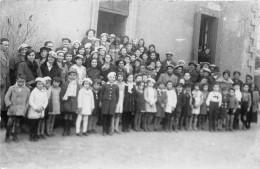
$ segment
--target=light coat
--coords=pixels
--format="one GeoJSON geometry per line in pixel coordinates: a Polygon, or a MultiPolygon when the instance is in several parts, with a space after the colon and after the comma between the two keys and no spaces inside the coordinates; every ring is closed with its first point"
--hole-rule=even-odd
{"type": "Polygon", "coordinates": [[[9,58],[7,54],[2,51],[0,51],[0,75],[1,73],[0,78],[0,92],[1,90],[0,96],[1,110],[6,110],[6,108],[4,102],[4,98],[7,90],[10,84],[9,73],[9,58]]]}
{"type": "Polygon", "coordinates": [[[146,112],[151,113],[156,113],[157,111],[156,105],[157,99],[157,93],[156,89],[150,87],[146,87],[148,88],[145,88],[144,92],[145,106],[146,112]],[[149,104],[152,103],[151,105],[149,104]]]}
{"type": "Polygon", "coordinates": [[[83,115],[91,115],[95,107],[94,98],[92,90],[90,89],[87,90],[85,87],[83,87],[79,90],[78,99],[78,108],[82,108],[81,112],[76,112],[83,115]]]}
{"type": "Polygon", "coordinates": [[[38,119],[44,117],[44,111],[46,110],[42,110],[41,112],[39,112],[35,110],[41,107],[46,108],[48,104],[48,97],[46,91],[44,89],[40,90],[36,87],[31,93],[29,100],[29,103],[30,107],[28,113],[28,118],[31,119],[38,119]]]}

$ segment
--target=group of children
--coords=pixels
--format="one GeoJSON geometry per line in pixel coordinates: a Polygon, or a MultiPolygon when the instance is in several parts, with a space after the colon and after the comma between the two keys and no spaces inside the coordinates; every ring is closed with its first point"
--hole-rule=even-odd
{"type": "MultiPolygon", "coordinates": [[[[35,88],[28,88],[26,84],[26,75],[22,74],[17,74],[16,83],[10,87],[5,96],[5,103],[8,109],[8,119],[5,142],[12,141],[19,142],[17,135],[19,132],[20,122],[25,116],[29,121],[30,131],[29,140],[34,142],[47,136],[55,136],[53,131],[56,117],[62,117],[63,136],[71,135],[71,128],[75,125],[77,136],[86,136],[92,133],[97,133],[97,122],[102,123],[103,136],[123,132],[129,132],[131,128],[136,131],[173,131],[187,130],[232,131],[239,128],[239,119],[241,119],[243,129],[249,128],[251,120],[249,115],[258,110],[259,94],[253,83],[244,83],[239,79],[240,73],[236,71],[234,74],[236,78],[232,81],[230,78],[230,71],[224,71],[221,78],[217,71],[212,71],[208,68],[209,64],[203,63],[201,69],[194,69],[201,66],[193,62],[189,63],[190,69],[184,69],[184,63],[179,62],[179,64],[174,66],[172,60],[166,60],[165,68],[156,69],[158,60],[161,63],[156,52],[151,52],[147,57],[143,57],[148,53],[142,52],[141,59],[148,59],[150,64],[146,64],[140,61],[141,66],[136,69],[135,61],[133,66],[131,56],[122,56],[114,61],[111,55],[106,54],[106,47],[110,47],[106,42],[103,47],[93,51],[90,58],[86,58],[77,53],[72,57],[68,51],[60,58],[69,66],[67,58],[74,59],[64,76],[62,75],[51,78],[47,76],[43,77],[37,77],[34,84],[35,88]],[[168,80],[162,80],[163,73],[168,80]],[[119,125],[121,121],[122,129],[120,130],[119,125]],[[169,73],[174,69],[174,74],[169,73]],[[113,64],[117,65],[112,69],[113,64]],[[99,58],[102,58],[102,64],[99,58]],[[150,65],[154,62],[154,66],[150,65]]],[[[128,46],[129,42],[123,41],[121,49],[128,51],[124,46],[128,46]]],[[[90,41],[95,49],[95,40],[87,39],[86,42],[90,41]]],[[[53,51],[48,51],[47,57],[55,55],[53,51]]],[[[53,59],[59,59],[59,50],[53,59]]],[[[141,52],[139,47],[135,51],[141,52]]],[[[173,55],[168,53],[167,58],[173,55]]],[[[70,49],[74,52],[75,48],[70,49]]]]}

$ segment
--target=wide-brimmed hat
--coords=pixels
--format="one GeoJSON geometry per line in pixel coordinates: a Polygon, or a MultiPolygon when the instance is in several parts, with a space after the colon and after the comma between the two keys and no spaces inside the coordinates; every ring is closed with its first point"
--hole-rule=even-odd
{"type": "Polygon", "coordinates": [[[108,37],[108,34],[107,33],[103,33],[99,36],[101,37],[104,36],[108,37]]]}
{"type": "Polygon", "coordinates": [[[88,82],[91,86],[93,82],[92,81],[90,78],[84,78],[82,82],[85,83],[83,82],[88,82]]]}
{"type": "Polygon", "coordinates": [[[147,81],[149,82],[150,81],[154,83],[156,83],[154,79],[152,78],[148,78],[147,81]]]}
{"type": "Polygon", "coordinates": [[[172,52],[166,52],[166,55],[170,55],[173,56],[172,52]]]}

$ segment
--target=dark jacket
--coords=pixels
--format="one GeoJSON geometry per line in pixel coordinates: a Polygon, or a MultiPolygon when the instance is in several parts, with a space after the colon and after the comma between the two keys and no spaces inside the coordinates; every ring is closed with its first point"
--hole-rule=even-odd
{"type": "Polygon", "coordinates": [[[11,85],[14,85],[16,82],[16,78],[19,64],[23,62],[25,62],[25,57],[20,55],[19,53],[17,56],[10,58],[9,64],[10,74],[10,81],[11,85]]]}
{"type": "Polygon", "coordinates": [[[60,77],[61,77],[61,71],[58,65],[52,67],[52,68],[49,72],[48,67],[46,62],[44,63],[40,66],[40,67],[43,77],[49,76],[52,80],[55,76],[60,77]]]}
{"type": "Polygon", "coordinates": [[[107,83],[103,85],[100,92],[100,101],[102,104],[101,110],[102,114],[109,115],[114,115],[117,103],[118,103],[119,97],[119,89],[117,85],[115,84],[114,84],[107,83]]]}

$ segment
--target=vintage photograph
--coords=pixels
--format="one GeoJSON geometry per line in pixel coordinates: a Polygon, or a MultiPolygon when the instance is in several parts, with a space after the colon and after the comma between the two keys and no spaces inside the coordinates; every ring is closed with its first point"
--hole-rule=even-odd
{"type": "Polygon", "coordinates": [[[1,110],[0,125],[0,169],[174,169],[260,169],[260,163],[260,95],[260,0],[200,0],[43,0],[0,0],[0,105],[1,110]]]}

